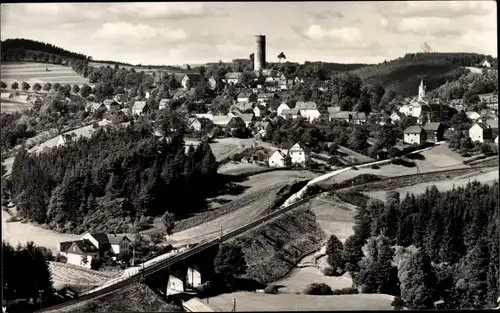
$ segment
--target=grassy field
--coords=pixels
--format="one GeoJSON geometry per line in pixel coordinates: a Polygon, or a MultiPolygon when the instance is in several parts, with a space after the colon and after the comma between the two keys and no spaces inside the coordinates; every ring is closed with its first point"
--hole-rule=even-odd
{"type": "Polygon", "coordinates": [[[325,181],[321,184],[327,184],[338,183],[355,177],[361,174],[368,174],[384,176],[388,177],[421,173],[435,171],[450,169],[470,168],[470,166],[463,164],[463,158],[455,152],[451,151],[446,144],[444,144],[432,148],[408,159],[416,165],[412,167],[408,167],[401,165],[390,164],[381,166],[379,169],[374,169],[370,167],[360,168],[353,170],[342,172],[328,180],[325,181]]]}
{"type": "Polygon", "coordinates": [[[120,275],[120,272],[113,273],[101,272],[80,267],[75,265],[57,262],[49,262],[55,289],[60,289],[66,286],[74,286],[76,285],[90,288],[101,285],[108,280],[109,280],[120,275]]]}
{"type": "Polygon", "coordinates": [[[233,307],[233,298],[236,298],[236,311],[320,311],[343,310],[393,310],[391,303],[393,300],[393,296],[382,294],[361,294],[349,295],[327,296],[295,295],[291,294],[281,294],[273,295],[260,293],[244,292],[234,292],[236,293],[223,294],[210,299],[208,303],[218,311],[227,312],[231,311],[233,307]]]}
{"type": "Polygon", "coordinates": [[[485,183],[490,184],[499,179],[498,167],[490,170],[482,170],[475,173],[466,173],[447,180],[439,180],[415,184],[408,186],[396,188],[392,188],[388,185],[387,189],[380,190],[379,186],[378,190],[365,192],[366,195],[383,200],[385,200],[387,190],[392,190],[399,191],[402,198],[408,193],[420,194],[425,192],[426,188],[434,185],[441,191],[447,191],[459,186],[464,186],[470,181],[476,180],[485,183]]]}
{"type": "Polygon", "coordinates": [[[63,84],[78,85],[89,84],[89,80],[79,75],[69,67],[58,65],[41,63],[25,62],[8,62],[6,63],[2,63],[1,68],[1,81],[5,82],[9,88],[13,82],[18,82],[18,84],[24,81],[31,85],[37,83],[44,84],[48,82],[52,84],[57,83],[63,84]]]}
{"type": "MultiPolygon", "coordinates": [[[[227,229],[239,226],[255,218],[263,212],[276,197],[276,193],[284,186],[298,180],[314,178],[316,175],[308,171],[273,171],[275,172],[264,173],[251,176],[233,186],[235,191],[240,190],[231,194],[226,193],[210,200],[210,206],[209,210],[195,215],[189,218],[181,220],[176,223],[175,229],[176,233],[171,238],[174,240],[184,240],[185,236],[184,231],[193,232],[198,232],[198,236],[204,237],[207,233],[203,228],[206,224],[199,226],[204,223],[210,222],[215,223],[215,227],[220,230],[221,223],[227,229]]],[[[155,224],[156,228],[162,228],[160,219],[156,219],[155,224]]],[[[216,230],[211,228],[210,232],[216,230]]]]}
{"type": "Polygon", "coordinates": [[[261,283],[269,283],[283,277],[288,274],[299,261],[306,255],[311,253],[320,248],[324,236],[315,218],[315,216],[306,205],[291,212],[285,214],[270,223],[253,230],[240,237],[233,240],[236,244],[242,246],[248,266],[247,272],[245,278],[257,281],[261,283]]]}
{"type": "Polygon", "coordinates": [[[118,290],[110,294],[89,300],[60,309],[48,312],[56,312],[61,313],[65,312],[72,313],[101,312],[111,311],[114,312],[182,312],[181,308],[168,304],[157,294],[144,284],[138,283],[118,290]]]}
{"type": "Polygon", "coordinates": [[[4,113],[11,113],[20,111],[21,112],[33,108],[33,104],[7,100],[1,100],[0,105],[1,111],[4,113]]]}
{"type": "MultiPolygon", "coordinates": [[[[254,146],[261,146],[271,151],[271,153],[278,149],[278,148],[268,143],[258,141],[254,138],[245,139],[233,138],[221,138],[216,140],[212,143],[210,145],[215,156],[218,162],[235,154],[241,152],[247,148],[254,146]]],[[[186,145],[192,144],[195,145],[199,143],[199,141],[193,140],[185,140],[186,145]]]]}
{"type": "Polygon", "coordinates": [[[256,164],[250,163],[246,163],[233,161],[224,164],[218,168],[218,173],[222,174],[231,175],[236,175],[247,174],[255,172],[266,169],[267,167],[256,164]]]}
{"type": "Polygon", "coordinates": [[[2,211],[2,239],[13,245],[17,245],[19,243],[24,244],[29,241],[33,241],[36,245],[45,247],[51,250],[55,254],[57,253],[58,247],[60,241],[68,241],[80,239],[81,236],[70,234],[58,233],[32,224],[19,222],[6,222],[12,216],[3,210],[2,211]]]}

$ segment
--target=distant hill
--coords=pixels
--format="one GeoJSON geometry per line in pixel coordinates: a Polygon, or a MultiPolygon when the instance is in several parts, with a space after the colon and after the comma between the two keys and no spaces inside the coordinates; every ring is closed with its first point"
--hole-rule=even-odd
{"type": "Polygon", "coordinates": [[[371,66],[364,67],[351,72],[360,77],[365,83],[377,83],[383,86],[387,91],[391,90],[404,97],[415,95],[421,79],[423,79],[428,91],[438,88],[447,81],[452,81],[456,80],[467,71],[464,67],[444,61],[407,61],[405,62],[389,62],[371,66]]]}

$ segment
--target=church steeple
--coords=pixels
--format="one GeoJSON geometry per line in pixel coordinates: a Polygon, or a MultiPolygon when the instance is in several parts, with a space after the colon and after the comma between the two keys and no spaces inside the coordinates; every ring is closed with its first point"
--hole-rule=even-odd
{"type": "Polygon", "coordinates": [[[423,101],[423,100],[425,96],[425,87],[423,83],[423,79],[422,78],[419,88],[418,97],[418,101],[423,101]]]}

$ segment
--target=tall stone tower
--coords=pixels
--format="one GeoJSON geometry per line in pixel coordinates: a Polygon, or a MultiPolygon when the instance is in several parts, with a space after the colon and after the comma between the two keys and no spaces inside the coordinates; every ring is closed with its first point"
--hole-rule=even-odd
{"type": "Polygon", "coordinates": [[[423,101],[425,97],[425,87],[423,83],[423,80],[421,80],[421,83],[419,87],[418,97],[418,101],[423,101]]]}
{"type": "Polygon", "coordinates": [[[254,71],[259,71],[265,68],[266,62],[266,37],[263,35],[257,35],[255,36],[256,44],[256,49],[254,57],[254,71]]]}

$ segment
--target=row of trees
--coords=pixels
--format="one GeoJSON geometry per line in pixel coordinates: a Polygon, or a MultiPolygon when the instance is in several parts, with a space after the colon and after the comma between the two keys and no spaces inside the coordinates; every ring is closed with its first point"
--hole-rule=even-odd
{"type": "Polygon", "coordinates": [[[129,224],[137,220],[142,216],[160,216],[167,210],[180,218],[205,209],[205,199],[217,189],[217,163],[208,143],[204,142],[197,147],[190,147],[186,153],[181,132],[171,135],[169,140],[159,140],[152,135],[152,128],[144,123],[137,123],[124,128],[106,130],[100,129],[90,138],[82,138],[77,141],[38,155],[29,155],[24,149],[18,153],[13,164],[11,195],[18,208],[20,216],[29,218],[39,223],[47,223],[51,227],[60,230],[79,232],[88,230],[117,231],[127,230],[129,224]]]}
{"type": "Polygon", "coordinates": [[[411,309],[432,309],[435,301],[443,299],[446,309],[475,309],[495,307],[500,290],[498,265],[500,260],[498,242],[500,236],[498,202],[498,181],[490,186],[475,181],[446,192],[439,192],[435,186],[428,188],[425,193],[418,196],[407,194],[402,200],[397,192],[390,192],[385,203],[379,200],[369,200],[365,206],[360,207],[355,219],[355,234],[347,239],[343,247],[335,246],[341,257],[334,263],[337,267],[354,272],[354,283],[366,293],[386,293],[401,297],[407,307],[411,309]],[[366,244],[368,254],[363,256],[362,247],[366,244]]]}
{"type": "Polygon", "coordinates": [[[53,292],[53,283],[49,263],[48,263],[51,252],[44,248],[36,247],[33,242],[29,242],[24,246],[19,244],[16,248],[2,240],[2,263],[3,273],[2,277],[3,289],[3,300],[30,299],[37,299],[41,296],[51,296],[53,292]]]}

